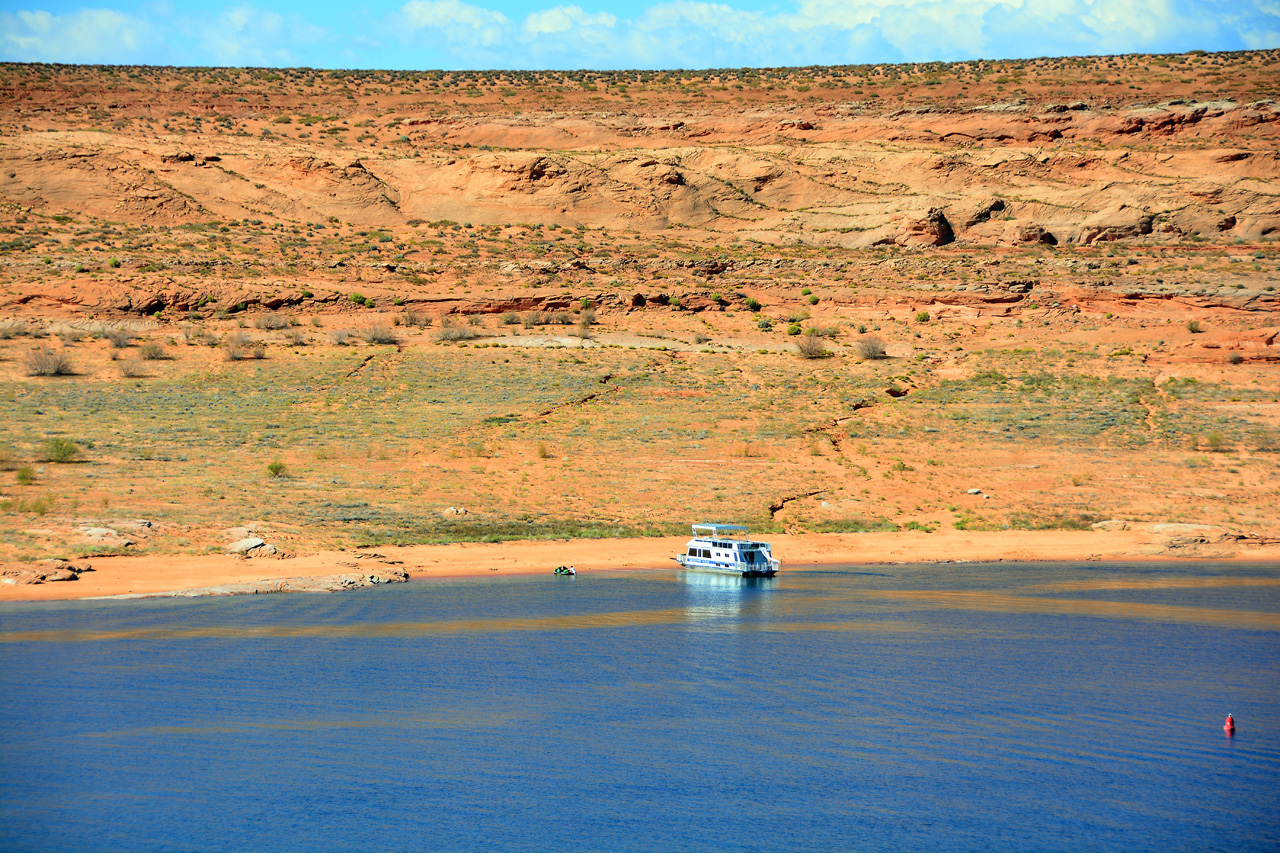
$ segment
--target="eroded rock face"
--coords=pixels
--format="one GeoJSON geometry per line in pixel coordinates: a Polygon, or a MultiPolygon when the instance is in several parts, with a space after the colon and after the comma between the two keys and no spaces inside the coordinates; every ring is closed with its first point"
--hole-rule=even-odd
{"type": "Polygon", "coordinates": [[[279,550],[274,546],[269,544],[260,537],[251,536],[233,543],[227,547],[227,552],[248,557],[269,556],[277,554],[279,550]]]}
{"type": "Polygon", "coordinates": [[[83,541],[87,544],[109,549],[122,549],[134,546],[135,542],[122,534],[114,528],[101,526],[83,526],[75,530],[83,536],[83,541]]]}
{"type": "Polygon", "coordinates": [[[941,246],[953,242],[955,238],[954,232],[944,213],[939,208],[921,212],[902,214],[883,226],[855,237],[850,242],[853,246],[864,247],[888,245],[911,246],[941,246]]]}
{"type": "Polygon", "coordinates": [[[1082,222],[1076,241],[1086,245],[1097,242],[1104,242],[1150,234],[1152,230],[1153,215],[1149,212],[1125,205],[1120,205],[1114,208],[1102,211],[1085,218],[1082,222]]]}
{"type": "MultiPolygon", "coordinates": [[[[370,227],[398,227],[413,221],[532,222],[643,230],[685,225],[737,233],[747,221],[761,237],[834,245],[942,246],[954,241],[1018,243],[1037,233],[1067,243],[1229,232],[1240,239],[1258,239],[1280,231],[1280,201],[1265,185],[1280,178],[1280,155],[1257,148],[1276,131],[1280,106],[1260,101],[1253,104],[1180,102],[1147,107],[1025,102],[896,110],[792,106],[743,113],[722,107],[700,116],[694,127],[665,115],[554,115],[539,119],[490,113],[410,120],[404,126],[411,134],[444,135],[451,145],[473,145],[439,156],[407,158],[370,150],[355,160],[335,162],[332,149],[305,154],[308,143],[291,139],[287,155],[277,144],[221,138],[216,169],[213,155],[151,150],[105,132],[92,148],[41,132],[15,136],[0,154],[0,198],[42,214],[64,212],[159,224],[207,222],[212,211],[225,218],[259,217],[265,213],[302,221],[342,220],[370,227]],[[820,134],[822,148],[811,155],[794,135],[820,134]],[[1021,234],[1005,234],[996,225],[1008,216],[1019,222],[1021,234]]],[[[161,299],[121,309],[144,313],[194,302],[161,299]]]]}
{"type": "Polygon", "coordinates": [[[76,581],[82,573],[94,571],[89,563],[74,563],[64,560],[46,560],[32,566],[6,569],[0,575],[0,582],[11,585],[41,584],[51,582],[61,582],[76,581]]]}

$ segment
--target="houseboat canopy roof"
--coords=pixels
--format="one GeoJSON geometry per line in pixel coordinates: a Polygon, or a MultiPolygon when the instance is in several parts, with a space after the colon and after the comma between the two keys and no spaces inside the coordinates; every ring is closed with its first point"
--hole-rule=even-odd
{"type": "Polygon", "coordinates": [[[744,538],[749,528],[743,525],[708,523],[692,525],[694,537],[719,539],[728,538],[744,538]]]}

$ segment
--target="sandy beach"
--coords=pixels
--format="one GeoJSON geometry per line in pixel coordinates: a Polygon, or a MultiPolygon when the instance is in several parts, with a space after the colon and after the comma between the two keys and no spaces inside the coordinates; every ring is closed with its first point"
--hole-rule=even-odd
{"type": "MultiPolygon", "coordinates": [[[[34,584],[0,584],[0,601],[66,600],[118,596],[161,596],[199,589],[202,594],[219,594],[219,587],[260,584],[269,592],[271,584],[287,579],[302,580],[389,568],[407,573],[411,582],[441,578],[478,577],[548,573],[557,565],[574,565],[582,572],[654,570],[675,571],[674,555],[682,550],[686,537],[468,543],[329,551],[249,559],[230,555],[188,556],[144,555],[95,559],[77,581],[34,584]]],[[[939,563],[938,572],[945,572],[947,562],[1042,561],[1090,561],[1109,562],[1203,560],[1280,560],[1280,544],[1235,539],[1219,530],[1186,530],[1185,526],[1145,525],[1126,530],[1102,531],[1011,531],[989,532],[950,531],[891,533],[774,535],[767,537],[787,568],[832,564],[939,563]]]]}

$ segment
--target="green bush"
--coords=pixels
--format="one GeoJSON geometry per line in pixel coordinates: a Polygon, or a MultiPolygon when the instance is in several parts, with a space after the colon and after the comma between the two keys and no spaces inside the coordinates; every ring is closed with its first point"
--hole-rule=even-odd
{"type": "Polygon", "coordinates": [[[801,327],[799,323],[791,323],[787,328],[787,334],[790,336],[798,336],[801,332],[801,327]]]}
{"type": "Polygon", "coordinates": [[[1200,333],[1202,329],[1200,322],[1194,319],[1187,322],[1186,327],[1192,334],[1200,333]]]}
{"type": "Polygon", "coordinates": [[[763,306],[759,301],[752,297],[748,297],[745,302],[746,307],[753,312],[759,312],[763,306]]]}
{"type": "Polygon", "coordinates": [[[928,311],[922,310],[915,315],[915,319],[917,323],[928,323],[930,320],[930,315],[928,311]]]}
{"type": "Polygon", "coordinates": [[[29,466],[24,466],[16,471],[16,476],[18,484],[24,486],[31,485],[35,479],[35,474],[34,469],[29,466]]]}
{"type": "Polygon", "coordinates": [[[274,478],[282,478],[287,476],[288,471],[287,466],[282,460],[275,460],[268,464],[266,469],[269,477],[274,478]]]}
{"type": "Polygon", "coordinates": [[[808,296],[808,301],[810,305],[816,305],[820,301],[818,296],[812,294],[808,296]]]}
{"type": "Polygon", "coordinates": [[[116,258],[111,258],[108,262],[109,266],[114,269],[116,268],[120,268],[121,264],[120,260],[116,258]]]}
{"type": "Polygon", "coordinates": [[[40,461],[59,463],[68,463],[76,460],[81,454],[81,449],[74,441],[64,438],[50,438],[43,443],[41,451],[40,461]]]}
{"type": "Polygon", "coordinates": [[[157,342],[146,342],[140,347],[139,352],[140,357],[144,360],[167,360],[170,356],[162,345],[157,342]]]}

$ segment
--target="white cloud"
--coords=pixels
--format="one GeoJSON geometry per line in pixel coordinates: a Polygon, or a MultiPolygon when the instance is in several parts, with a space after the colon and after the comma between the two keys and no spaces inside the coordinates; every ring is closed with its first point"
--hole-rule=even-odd
{"type": "Polygon", "coordinates": [[[400,16],[405,26],[414,31],[430,31],[447,39],[446,49],[453,51],[496,46],[511,34],[512,22],[507,16],[500,12],[456,0],[411,0],[400,9],[400,16]]]}
{"type": "Polygon", "coordinates": [[[617,24],[619,19],[614,15],[606,13],[587,14],[580,6],[559,6],[532,13],[521,22],[521,33],[526,38],[535,38],[542,35],[559,35],[586,31],[612,30],[617,24]]]}
{"type": "Polygon", "coordinates": [[[5,59],[21,61],[108,63],[137,61],[138,56],[153,40],[153,28],[147,20],[108,9],[81,9],[67,14],[56,15],[42,10],[36,11],[22,10],[12,13],[0,13],[0,43],[5,59]]]}
{"type": "Polygon", "coordinates": [[[296,47],[314,42],[324,37],[326,31],[297,16],[286,16],[246,4],[222,10],[211,19],[184,17],[176,23],[177,29],[201,47],[199,62],[223,65],[297,65],[296,47]]]}

